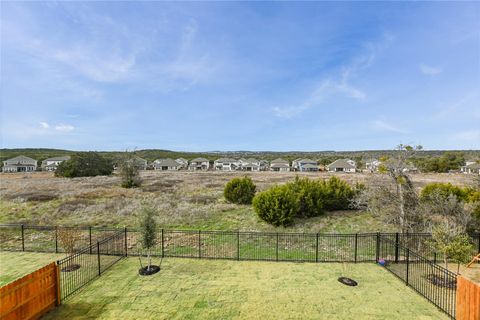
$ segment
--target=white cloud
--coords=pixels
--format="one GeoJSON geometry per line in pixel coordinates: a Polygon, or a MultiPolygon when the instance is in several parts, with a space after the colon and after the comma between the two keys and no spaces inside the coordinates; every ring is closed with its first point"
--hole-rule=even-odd
{"type": "Polygon", "coordinates": [[[41,128],[46,129],[48,129],[50,127],[48,123],[46,122],[40,122],[40,124],[41,128]]]}
{"type": "Polygon", "coordinates": [[[378,119],[371,122],[371,126],[374,130],[379,131],[387,132],[402,133],[407,133],[407,131],[392,124],[382,119],[378,119]]]}
{"type": "Polygon", "coordinates": [[[65,132],[70,132],[74,130],[74,126],[67,124],[58,124],[60,125],[56,125],[55,128],[56,131],[65,132]]]}
{"type": "Polygon", "coordinates": [[[437,67],[429,66],[423,63],[419,65],[420,70],[423,74],[431,76],[435,76],[439,74],[443,71],[441,68],[437,67]]]}

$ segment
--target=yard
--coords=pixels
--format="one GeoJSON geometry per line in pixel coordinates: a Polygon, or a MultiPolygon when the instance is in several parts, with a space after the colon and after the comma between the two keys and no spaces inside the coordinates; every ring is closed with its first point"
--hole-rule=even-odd
{"type": "MultiPolygon", "coordinates": [[[[355,264],[332,264],[257,262],[246,262],[168,258],[163,261],[161,272],[152,276],[144,277],[138,275],[139,261],[135,258],[127,258],[117,264],[78,293],[65,301],[60,307],[46,315],[45,319],[213,319],[413,319],[447,319],[446,316],[384,269],[371,263],[355,264]],[[337,277],[346,275],[358,281],[359,285],[355,287],[349,287],[339,283],[337,277]]],[[[158,257],[154,262],[159,263],[158,257]]]]}
{"type": "Polygon", "coordinates": [[[50,263],[58,259],[65,257],[65,254],[44,253],[22,252],[12,252],[0,251],[0,286],[5,285],[50,263]]]}

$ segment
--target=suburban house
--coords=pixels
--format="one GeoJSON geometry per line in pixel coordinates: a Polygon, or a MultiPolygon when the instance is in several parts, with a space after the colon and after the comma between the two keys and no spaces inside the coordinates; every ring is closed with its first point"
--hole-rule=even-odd
{"type": "Polygon", "coordinates": [[[238,160],[230,158],[221,158],[214,161],[214,169],[217,170],[228,171],[232,171],[240,169],[241,165],[241,164],[240,160],[238,160]]]}
{"type": "Polygon", "coordinates": [[[263,160],[258,160],[254,158],[250,158],[246,159],[241,159],[241,169],[244,171],[265,171],[268,165],[268,162],[263,160]]]}
{"type": "Polygon", "coordinates": [[[356,172],[357,170],[355,161],[348,159],[339,159],[326,166],[327,170],[331,172],[356,172]]]}
{"type": "Polygon", "coordinates": [[[178,162],[170,158],[165,158],[167,159],[158,159],[154,161],[154,170],[171,171],[175,171],[180,169],[181,168],[181,164],[178,162]]]}
{"type": "Polygon", "coordinates": [[[316,161],[309,159],[297,159],[292,162],[292,166],[294,170],[304,172],[319,171],[319,167],[318,166],[317,161],[316,161]]]}
{"type": "Polygon", "coordinates": [[[3,166],[2,171],[5,172],[31,172],[36,171],[37,167],[37,160],[24,156],[19,156],[3,161],[3,166]]]}
{"type": "Polygon", "coordinates": [[[70,156],[61,156],[59,157],[54,157],[43,160],[41,166],[43,171],[55,171],[60,163],[64,161],[66,161],[70,159],[70,156]]]}
{"type": "Polygon", "coordinates": [[[285,172],[290,171],[290,166],[289,161],[279,158],[272,161],[271,160],[270,167],[270,171],[278,171],[285,172]]]}
{"type": "Polygon", "coordinates": [[[183,158],[179,158],[174,161],[178,162],[180,164],[180,168],[178,169],[187,169],[188,167],[188,160],[183,158]]]}
{"type": "Polygon", "coordinates": [[[474,161],[467,161],[465,166],[462,166],[461,168],[461,172],[467,174],[480,174],[480,164],[474,161]]]}
{"type": "Polygon", "coordinates": [[[374,172],[378,171],[380,166],[382,163],[382,162],[376,159],[371,159],[366,162],[366,169],[370,172],[374,172]]]}
{"type": "Polygon", "coordinates": [[[192,160],[191,160],[189,165],[188,168],[188,169],[192,171],[203,170],[208,170],[210,166],[209,160],[205,158],[196,158],[192,160]]]}

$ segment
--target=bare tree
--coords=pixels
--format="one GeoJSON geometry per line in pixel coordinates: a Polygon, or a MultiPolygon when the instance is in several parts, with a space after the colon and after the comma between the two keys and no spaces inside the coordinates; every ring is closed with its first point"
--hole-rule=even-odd
{"type": "Polygon", "coordinates": [[[75,229],[77,228],[65,227],[59,227],[57,230],[57,237],[60,244],[68,255],[73,255],[77,246],[78,241],[81,240],[81,236],[82,236],[81,230],[75,229]]]}
{"type": "Polygon", "coordinates": [[[138,158],[135,153],[135,152],[127,150],[121,159],[119,166],[120,168],[121,183],[122,187],[127,188],[139,187],[141,185],[141,181],[139,173],[140,167],[139,163],[138,158]]]}

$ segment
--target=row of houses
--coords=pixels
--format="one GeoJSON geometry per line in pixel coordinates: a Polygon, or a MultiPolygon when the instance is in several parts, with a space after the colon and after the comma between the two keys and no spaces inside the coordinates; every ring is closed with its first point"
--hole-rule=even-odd
{"type": "MultiPolygon", "coordinates": [[[[187,159],[181,158],[174,160],[170,158],[158,159],[149,165],[147,160],[141,158],[136,156],[134,160],[138,168],[142,170],[150,169],[164,171],[176,171],[180,170],[199,171],[215,170],[220,171],[264,171],[287,172],[291,171],[308,172],[324,171],[353,173],[359,171],[356,162],[350,159],[338,159],[326,166],[322,166],[318,165],[317,161],[310,159],[295,159],[290,163],[289,161],[279,158],[269,162],[265,160],[260,160],[253,158],[242,159],[226,158],[221,158],[214,161],[212,166],[208,159],[200,157],[189,161],[187,159]]],[[[4,161],[2,171],[5,172],[32,172],[38,170],[37,164],[37,160],[24,156],[19,156],[4,161]]],[[[69,159],[71,156],[60,156],[43,160],[40,167],[42,171],[55,171],[60,163],[69,159]]],[[[461,167],[461,172],[468,174],[480,174],[480,164],[474,161],[467,161],[466,165],[461,167]]],[[[373,159],[366,162],[366,170],[372,172],[378,171],[382,164],[380,160],[373,159]]],[[[413,166],[409,171],[414,171],[416,170],[413,166]]]]}

